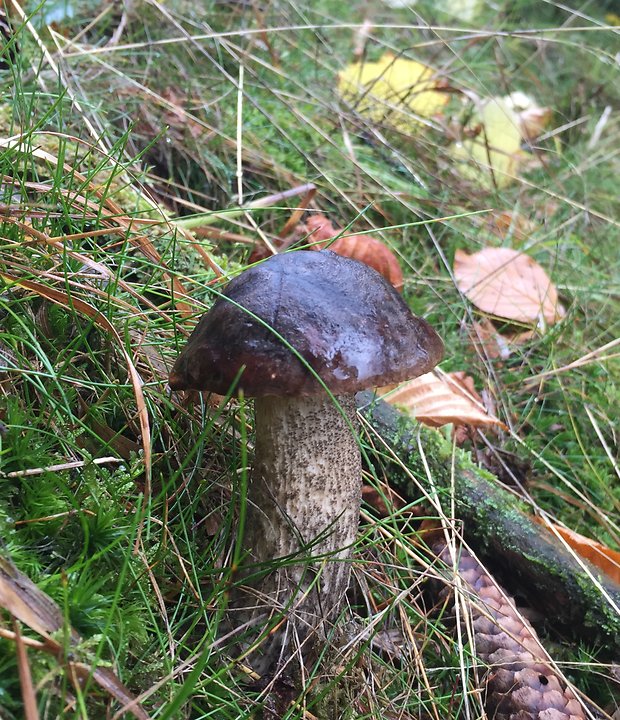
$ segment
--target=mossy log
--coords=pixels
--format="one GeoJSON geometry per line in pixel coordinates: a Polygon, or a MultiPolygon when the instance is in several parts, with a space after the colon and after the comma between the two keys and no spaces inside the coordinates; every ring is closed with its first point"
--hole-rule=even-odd
{"type": "MultiPolygon", "coordinates": [[[[414,477],[423,485],[428,483],[428,474],[432,477],[445,512],[449,514],[450,492],[453,487],[456,519],[461,522],[465,540],[511,593],[525,598],[532,607],[544,613],[547,622],[564,632],[569,631],[590,642],[604,643],[611,656],[619,657],[620,650],[620,586],[586,561],[579,562],[545,527],[535,522],[529,506],[503,487],[494,476],[475,465],[468,453],[453,447],[452,443],[437,431],[423,426],[366,391],[357,395],[358,407],[362,415],[388,444],[414,477]],[[602,592],[592,580],[592,575],[598,580],[602,592]]],[[[406,473],[394,463],[385,468],[392,486],[408,500],[420,498],[420,490],[406,473]]]]}

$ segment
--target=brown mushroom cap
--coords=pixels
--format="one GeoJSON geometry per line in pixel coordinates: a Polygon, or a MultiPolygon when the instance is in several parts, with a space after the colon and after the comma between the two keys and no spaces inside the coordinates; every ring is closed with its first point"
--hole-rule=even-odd
{"type": "Polygon", "coordinates": [[[427,372],[442,359],[443,343],[435,331],[423,320],[413,315],[401,297],[376,271],[364,264],[328,251],[296,251],[275,256],[243,273],[229,283],[224,293],[198,323],[170,373],[169,385],[174,390],[187,389],[208,390],[221,394],[228,393],[238,377],[237,391],[242,389],[246,396],[286,396],[319,394],[324,391],[316,378],[278,336],[290,344],[317,374],[334,394],[352,393],[365,388],[395,383],[427,372]]]}

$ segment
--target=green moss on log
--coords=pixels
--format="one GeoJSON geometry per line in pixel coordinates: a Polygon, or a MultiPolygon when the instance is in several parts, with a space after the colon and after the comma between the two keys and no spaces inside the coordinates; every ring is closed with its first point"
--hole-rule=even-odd
{"type": "MultiPolygon", "coordinates": [[[[620,646],[620,586],[601,574],[599,570],[585,561],[582,566],[546,528],[535,522],[528,505],[502,486],[494,476],[475,465],[468,453],[452,447],[452,443],[435,430],[422,426],[369,393],[362,393],[358,397],[359,410],[384,440],[390,445],[411,474],[422,484],[427,484],[427,467],[448,514],[450,506],[450,491],[453,486],[456,519],[461,521],[466,541],[511,593],[526,596],[530,604],[546,614],[549,622],[567,628],[589,641],[604,642],[611,652],[617,654],[620,646]],[[424,461],[419,452],[420,445],[424,452],[424,461]],[[600,583],[600,589],[593,580],[593,576],[600,583]]],[[[419,489],[395,462],[384,468],[395,488],[411,501],[420,497],[419,489]]]]}

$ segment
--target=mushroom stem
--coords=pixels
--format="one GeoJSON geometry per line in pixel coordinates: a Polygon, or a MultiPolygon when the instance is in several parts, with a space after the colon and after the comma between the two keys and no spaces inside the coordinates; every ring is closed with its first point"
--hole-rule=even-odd
{"type": "Polygon", "coordinates": [[[260,646],[261,658],[251,658],[252,665],[260,674],[281,665],[294,653],[297,643],[308,642],[301,654],[305,656],[314,639],[324,639],[329,629],[326,624],[335,617],[343,601],[350,579],[349,557],[357,534],[361,497],[361,459],[357,439],[351,428],[357,425],[354,395],[337,396],[339,406],[327,395],[309,397],[262,397],[255,400],[256,435],[255,462],[248,490],[247,522],[244,543],[248,556],[246,567],[247,585],[237,597],[235,604],[240,611],[264,627],[267,616],[282,615],[288,619],[260,646]],[[258,574],[262,568],[247,569],[248,564],[262,565],[267,572],[258,574]]]}

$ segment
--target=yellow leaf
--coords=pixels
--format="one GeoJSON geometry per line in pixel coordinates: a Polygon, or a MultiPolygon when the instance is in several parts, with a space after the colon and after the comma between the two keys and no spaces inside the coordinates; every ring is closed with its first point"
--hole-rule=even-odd
{"type": "Polygon", "coordinates": [[[451,155],[459,162],[457,166],[459,173],[465,178],[473,181],[488,189],[501,188],[516,179],[519,165],[527,155],[520,149],[522,137],[521,121],[517,113],[513,111],[504,98],[493,98],[484,104],[479,112],[480,134],[474,139],[467,139],[452,146],[451,155]]]}
{"type": "Polygon", "coordinates": [[[558,300],[556,288],[540,265],[527,255],[508,248],[486,248],[470,256],[462,250],[456,250],[454,262],[454,274],[457,286],[475,306],[484,312],[515,322],[538,323],[542,317],[547,324],[553,324],[566,313],[558,300]]]}
{"type": "Polygon", "coordinates": [[[439,80],[435,71],[422,63],[385,53],[377,62],[356,62],[349,65],[338,75],[338,90],[342,96],[355,101],[359,112],[370,120],[386,122],[404,131],[410,130],[420,122],[419,118],[428,118],[440,112],[448,101],[448,95],[437,90],[439,80]]]}
{"type": "Polygon", "coordinates": [[[533,98],[520,91],[516,91],[507,96],[503,99],[507,105],[516,115],[519,121],[520,130],[523,140],[532,141],[540,135],[544,129],[549,123],[552,117],[552,110],[548,107],[540,107],[533,98]]]}
{"type": "Polygon", "coordinates": [[[478,427],[498,425],[503,426],[500,420],[488,414],[477,397],[464,389],[461,378],[446,376],[441,379],[433,373],[427,373],[394,388],[382,388],[378,391],[389,403],[402,407],[410,412],[420,422],[435,428],[452,422],[456,425],[472,425],[478,427]]]}

